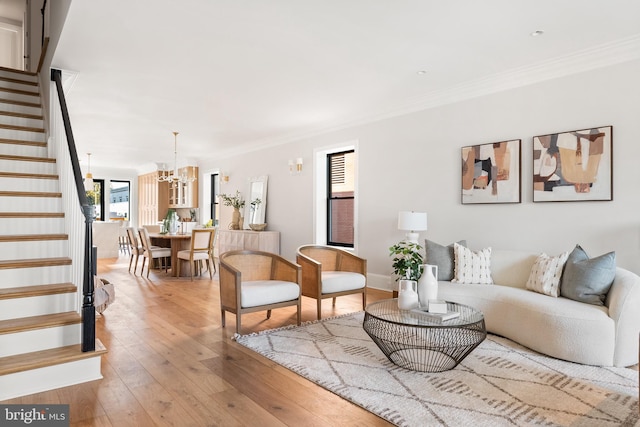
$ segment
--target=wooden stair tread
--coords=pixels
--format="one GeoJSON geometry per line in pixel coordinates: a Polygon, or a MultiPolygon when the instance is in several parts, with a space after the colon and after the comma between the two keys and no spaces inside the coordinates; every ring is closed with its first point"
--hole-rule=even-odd
{"type": "Polygon", "coordinates": [[[30,114],[18,112],[4,111],[0,111],[0,115],[11,117],[15,117],[22,118],[37,120],[43,120],[43,116],[41,115],[30,114]]]}
{"type": "Polygon", "coordinates": [[[38,141],[33,141],[14,139],[0,138],[0,143],[6,144],[21,145],[31,146],[46,147],[47,143],[46,142],[38,141]]]}
{"type": "Polygon", "coordinates": [[[64,212],[0,212],[0,218],[64,218],[65,215],[64,212]]]}
{"type": "Polygon", "coordinates": [[[39,329],[69,325],[81,323],[81,316],[75,311],[73,312],[66,312],[19,318],[8,319],[0,321],[0,334],[6,334],[39,329]]]}
{"type": "Polygon", "coordinates": [[[31,76],[35,76],[38,74],[37,73],[29,71],[22,70],[1,66],[0,65],[0,70],[3,71],[8,72],[25,75],[31,76]]]}
{"type": "Polygon", "coordinates": [[[0,91],[10,93],[21,95],[37,97],[41,95],[37,92],[29,91],[20,89],[16,89],[10,88],[0,87],[0,91]]]}
{"type": "Polygon", "coordinates": [[[45,132],[44,128],[30,127],[26,126],[14,125],[4,124],[0,124],[0,129],[11,130],[23,131],[28,132],[43,133],[45,132]]]}
{"type": "Polygon", "coordinates": [[[0,358],[0,375],[4,375],[66,363],[85,359],[103,355],[108,351],[99,339],[95,339],[95,351],[91,352],[82,352],[80,343],[73,345],[29,353],[10,356],[0,358]]]}
{"type": "Polygon", "coordinates": [[[66,240],[68,240],[68,234],[24,234],[22,235],[0,235],[0,242],[13,242],[36,241],[66,240]]]}
{"type": "Polygon", "coordinates": [[[11,197],[45,197],[60,198],[62,197],[61,193],[57,192],[34,192],[12,191],[0,191],[0,196],[11,197]]]}
{"type": "Polygon", "coordinates": [[[32,156],[10,155],[4,154],[0,156],[0,160],[5,160],[26,161],[39,162],[52,163],[56,163],[56,158],[40,157],[32,156]]]}
{"type": "Polygon", "coordinates": [[[69,257],[60,257],[58,258],[36,258],[32,259],[12,260],[0,260],[0,269],[25,268],[43,267],[58,266],[71,265],[72,261],[69,257]]]}
{"type": "Polygon", "coordinates": [[[0,289],[0,300],[5,299],[23,298],[69,293],[75,293],[78,289],[71,283],[58,283],[56,284],[38,285],[18,287],[0,289]]]}
{"type": "Polygon", "coordinates": [[[60,177],[56,174],[42,174],[30,173],[8,172],[0,172],[0,177],[10,178],[33,179],[57,179],[60,177]]]}
{"type": "Polygon", "coordinates": [[[38,82],[36,81],[30,81],[19,79],[1,76],[0,75],[0,80],[3,81],[7,82],[12,83],[22,84],[30,86],[38,86],[38,82]]]}
{"type": "Polygon", "coordinates": [[[22,106],[26,107],[41,108],[41,105],[38,103],[28,102],[24,101],[12,100],[8,99],[0,98],[0,103],[10,104],[22,106]]]}

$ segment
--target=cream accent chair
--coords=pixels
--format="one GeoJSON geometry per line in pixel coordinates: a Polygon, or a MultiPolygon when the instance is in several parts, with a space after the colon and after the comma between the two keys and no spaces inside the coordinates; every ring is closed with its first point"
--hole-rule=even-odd
{"type": "Polygon", "coordinates": [[[189,250],[180,250],[177,255],[178,259],[177,272],[177,276],[180,277],[180,260],[187,260],[190,264],[190,276],[192,282],[193,280],[194,271],[198,267],[202,261],[206,261],[206,263],[211,279],[213,278],[213,273],[216,269],[213,254],[214,241],[216,233],[215,234],[215,229],[208,228],[210,229],[192,229],[191,246],[189,250]]]}
{"type": "Polygon", "coordinates": [[[267,318],[270,318],[272,309],[289,306],[297,306],[297,324],[301,325],[301,300],[300,289],[301,271],[299,266],[273,253],[258,251],[229,251],[221,254],[219,278],[220,286],[221,321],[223,328],[226,324],[225,315],[227,311],[236,314],[236,332],[241,334],[241,316],[246,313],[267,310],[267,318]]]}
{"type": "Polygon", "coordinates": [[[148,232],[146,228],[142,227],[139,230],[140,239],[144,250],[143,255],[144,257],[141,272],[141,276],[147,259],[149,259],[149,263],[147,267],[147,279],[149,276],[149,271],[154,259],[160,258],[166,274],[168,261],[171,256],[171,248],[163,248],[152,246],[148,232]]]}
{"type": "Polygon", "coordinates": [[[344,250],[333,247],[317,245],[303,245],[298,248],[296,261],[302,268],[302,295],[317,299],[317,319],[321,320],[322,299],[332,298],[334,307],[338,296],[361,293],[363,309],[366,305],[366,279],[367,261],[344,250]]]}

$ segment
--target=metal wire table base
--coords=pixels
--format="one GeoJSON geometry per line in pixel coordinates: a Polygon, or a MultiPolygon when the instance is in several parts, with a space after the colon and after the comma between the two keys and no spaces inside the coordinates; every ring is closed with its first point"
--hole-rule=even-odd
{"type": "Polygon", "coordinates": [[[398,366],[412,370],[426,372],[439,372],[452,369],[457,365],[486,338],[486,329],[482,313],[470,307],[448,302],[448,310],[461,312],[459,318],[441,322],[434,321],[419,313],[405,311],[397,309],[397,299],[379,301],[366,307],[363,328],[390,361],[398,366]]]}

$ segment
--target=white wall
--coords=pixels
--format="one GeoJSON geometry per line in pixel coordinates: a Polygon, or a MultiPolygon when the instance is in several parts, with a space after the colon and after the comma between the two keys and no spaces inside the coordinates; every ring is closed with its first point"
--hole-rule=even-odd
{"type": "Polygon", "coordinates": [[[619,265],[640,274],[640,193],[637,188],[640,181],[640,80],[640,61],[634,61],[381,121],[325,134],[293,143],[214,162],[202,162],[201,170],[220,168],[232,176],[223,191],[246,190],[246,176],[269,174],[267,217],[269,229],[282,231],[282,255],[294,260],[296,247],[312,241],[313,180],[312,155],[313,149],[355,140],[359,141],[359,255],[368,259],[369,273],[383,283],[391,272],[388,247],[403,238],[403,232],[396,230],[398,210],[428,211],[429,230],[420,235],[444,244],[464,238],[473,249],[489,246],[504,249],[542,251],[553,254],[572,249],[579,242],[592,257],[615,249],[619,265]],[[608,202],[532,203],[532,136],[607,125],[613,125],[614,201],[608,202]],[[460,201],[461,146],[522,138],[522,204],[462,205],[460,201]],[[306,167],[301,175],[288,175],[287,159],[304,157],[306,167]]]}

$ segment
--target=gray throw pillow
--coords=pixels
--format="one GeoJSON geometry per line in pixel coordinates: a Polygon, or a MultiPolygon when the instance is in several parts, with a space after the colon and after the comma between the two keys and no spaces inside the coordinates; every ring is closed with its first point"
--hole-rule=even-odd
{"type": "MultiPolygon", "coordinates": [[[[438,280],[445,281],[449,281],[454,278],[455,266],[454,245],[453,243],[448,246],[444,246],[426,239],[425,240],[425,264],[438,265],[438,280]]],[[[466,240],[457,241],[458,244],[466,247],[466,240]]]]}
{"type": "Polygon", "coordinates": [[[586,303],[597,305],[604,305],[606,297],[615,277],[616,267],[615,252],[611,252],[594,258],[589,258],[585,251],[578,244],[570,254],[567,260],[562,276],[560,291],[560,295],[567,298],[586,303]]]}

